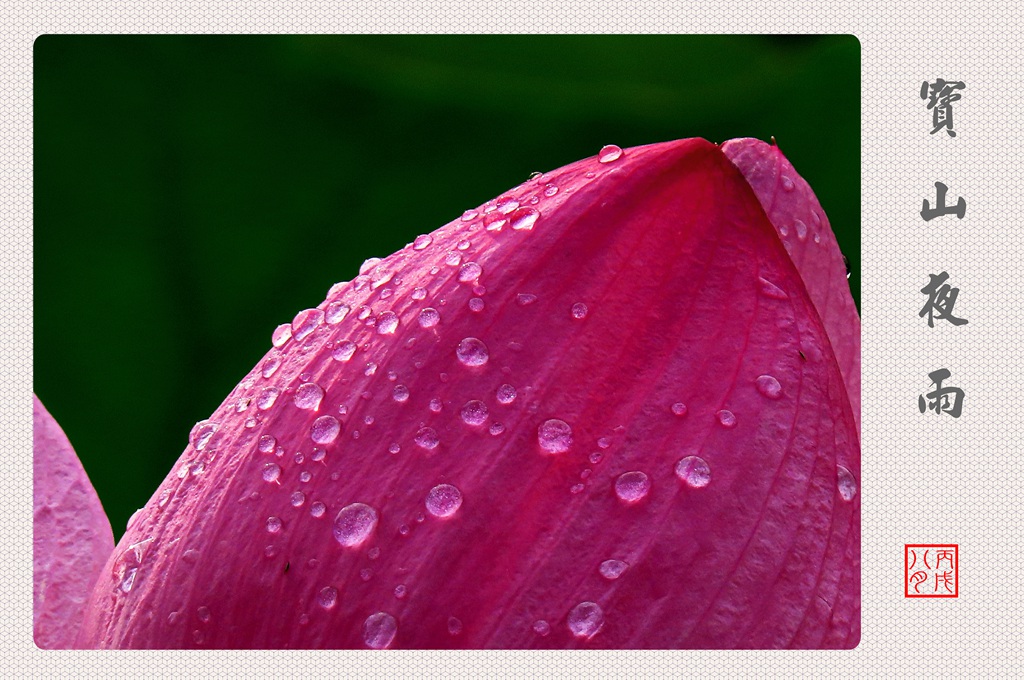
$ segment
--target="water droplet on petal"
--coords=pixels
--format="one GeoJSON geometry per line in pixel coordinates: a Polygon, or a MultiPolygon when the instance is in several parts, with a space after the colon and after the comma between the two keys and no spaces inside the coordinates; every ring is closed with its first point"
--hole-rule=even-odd
{"type": "Polygon", "coordinates": [[[601,576],[609,580],[614,580],[620,577],[628,567],[626,563],[620,560],[610,559],[602,562],[599,567],[599,572],[601,576]]]}
{"type": "Polygon", "coordinates": [[[527,293],[521,293],[516,295],[516,300],[517,304],[521,306],[527,306],[537,301],[537,296],[533,294],[527,293]]]}
{"type": "Polygon", "coordinates": [[[310,434],[312,441],[317,444],[327,445],[335,441],[341,429],[339,421],[334,417],[330,415],[325,415],[316,419],[311,427],[310,434]]]}
{"type": "Polygon", "coordinates": [[[459,282],[466,283],[475,282],[482,274],[482,267],[478,264],[474,262],[467,262],[461,266],[457,278],[459,282]]]}
{"type": "Polygon", "coordinates": [[[685,416],[688,410],[686,405],[681,402],[676,402],[671,405],[670,409],[673,414],[680,417],[685,416]]]}
{"type": "Polygon", "coordinates": [[[856,480],[850,470],[841,465],[837,465],[837,485],[839,493],[842,499],[847,502],[852,501],[857,492],[857,485],[856,480]]]}
{"type": "Polygon", "coordinates": [[[703,488],[709,484],[711,476],[710,468],[707,462],[699,456],[686,456],[678,461],[674,470],[677,477],[683,482],[692,488],[703,488]]]}
{"type": "Polygon", "coordinates": [[[425,299],[426,295],[426,290],[421,287],[417,287],[412,291],[411,296],[412,299],[417,301],[425,299]]]}
{"type": "Polygon", "coordinates": [[[788,294],[771,282],[759,276],[758,280],[760,287],[761,293],[767,297],[775,299],[788,299],[788,294]]]}
{"type": "Polygon", "coordinates": [[[325,315],[324,311],[315,308],[301,311],[294,317],[291,326],[293,337],[297,342],[305,338],[324,322],[325,315]]]}
{"type": "Polygon", "coordinates": [[[542,637],[549,635],[551,630],[550,625],[547,621],[543,620],[538,620],[533,623],[532,628],[534,632],[542,637]]]}
{"type": "Polygon", "coordinates": [[[798,219],[794,219],[794,228],[796,232],[797,238],[802,241],[806,239],[807,235],[807,227],[805,223],[798,219]]]}
{"type": "Polygon", "coordinates": [[[434,487],[428,492],[425,503],[427,511],[432,515],[439,518],[451,517],[461,506],[463,499],[461,492],[455,486],[448,484],[441,484],[434,487]]]}
{"type": "Polygon", "coordinates": [[[326,507],[325,504],[319,501],[316,501],[311,504],[310,509],[310,513],[314,518],[318,518],[324,515],[326,511],[326,507]]]}
{"type": "Polygon", "coordinates": [[[619,499],[628,503],[634,503],[638,502],[647,496],[650,488],[650,481],[648,477],[645,473],[638,471],[630,471],[619,476],[614,485],[615,492],[619,499]]]}
{"type": "Polygon", "coordinates": [[[794,184],[792,179],[787,176],[783,175],[781,178],[781,184],[784,191],[790,192],[794,190],[794,184]]]}
{"type": "Polygon", "coordinates": [[[297,388],[293,398],[295,406],[304,410],[318,410],[320,404],[324,396],[324,390],[314,383],[303,383],[297,388]]]}
{"type": "Polygon", "coordinates": [[[190,433],[190,440],[196,450],[201,451],[207,446],[217,429],[218,425],[208,420],[204,420],[196,423],[190,433]]]}
{"type": "Polygon", "coordinates": [[[440,314],[435,308],[427,307],[421,311],[418,317],[418,322],[421,327],[425,329],[434,327],[440,322],[440,314]]]}
{"type": "Polygon", "coordinates": [[[588,309],[587,305],[581,302],[578,302],[573,305],[571,309],[571,314],[574,319],[582,320],[586,317],[588,313],[588,309]]]}
{"type": "Polygon", "coordinates": [[[399,325],[399,320],[398,315],[391,311],[388,311],[381,314],[377,317],[376,330],[378,334],[393,334],[399,325]]]}
{"type": "Polygon", "coordinates": [[[735,427],[737,421],[735,416],[731,411],[723,409],[723,410],[718,411],[716,415],[719,423],[724,427],[729,428],[735,427]]]}
{"type": "Polygon", "coordinates": [[[468,305],[469,309],[473,312],[478,312],[482,311],[485,307],[485,303],[483,299],[478,297],[474,297],[468,301],[468,305]]]}
{"type": "Polygon", "coordinates": [[[278,482],[281,474],[281,469],[277,464],[269,463],[263,467],[262,476],[263,480],[270,483],[278,482]]]}
{"type": "Polygon", "coordinates": [[[424,427],[419,429],[414,439],[415,443],[422,448],[428,450],[434,450],[439,444],[439,437],[436,431],[430,427],[424,427]]]}
{"type": "Polygon", "coordinates": [[[338,513],[334,522],[333,533],[336,540],[342,545],[348,547],[358,546],[366,540],[376,527],[378,518],[377,513],[373,508],[365,504],[356,502],[346,506],[338,513]]]}
{"type": "Polygon", "coordinates": [[[432,242],[432,236],[428,234],[422,234],[417,236],[414,240],[413,245],[413,250],[422,250],[428,247],[432,242]]]}
{"type": "Polygon", "coordinates": [[[479,213],[473,209],[465,210],[461,218],[463,222],[464,221],[471,221],[477,217],[479,213]]]}
{"type": "Polygon", "coordinates": [[[272,516],[267,519],[266,524],[266,529],[268,533],[276,534],[280,532],[283,524],[281,519],[274,516],[272,516]]]}
{"type": "Polygon", "coordinates": [[[432,412],[437,413],[442,410],[442,401],[438,398],[435,397],[430,400],[429,404],[429,408],[432,412]]]}
{"type": "Polygon", "coordinates": [[[401,403],[405,402],[409,399],[410,393],[407,386],[401,384],[394,386],[392,397],[394,401],[401,403]]]}
{"type": "Polygon", "coordinates": [[[341,322],[348,314],[352,309],[345,303],[336,301],[328,304],[325,314],[325,319],[327,323],[333,325],[341,322]]]}
{"type": "Polygon", "coordinates": [[[276,438],[271,435],[265,434],[260,436],[258,443],[258,450],[262,453],[273,453],[277,443],[276,438]]]}
{"type": "Polygon", "coordinates": [[[469,400],[463,407],[461,411],[461,418],[466,424],[476,426],[482,425],[486,422],[488,414],[488,410],[484,402],[477,400],[469,400]]]}
{"type": "Polygon", "coordinates": [[[600,149],[598,156],[598,161],[601,163],[610,163],[619,159],[622,155],[622,149],[616,145],[606,145],[600,149]]]}
{"type": "Polygon", "coordinates": [[[336,360],[342,362],[346,362],[351,359],[357,348],[357,346],[354,342],[346,340],[337,345],[332,352],[332,357],[336,360]]]}
{"type": "Polygon", "coordinates": [[[781,398],[782,394],[782,388],[778,380],[772,376],[768,375],[761,375],[755,381],[756,387],[760,394],[768,398],[775,399],[781,398]]]}
{"type": "Polygon", "coordinates": [[[571,427],[564,421],[557,419],[549,419],[540,425],[538,429],[538,441],[542,450],[550,454],[562,453],[568,450],[572,443],[572,434],[571,427]]]}
{"type": "Polygon", "coordinates": [[[600,606],[593,602],[581,602],[570,611],[567,622],[568,628],[575,638],[590,639],[602,629],[604,622],[604,613],[600,606]]]}
{"type": "Polygon", "coordinates": [[[448,619],[448,633],[454,636],[460,634],[462,631],[463,625],[460,619],[453,616],[448,619]]]}
{"type": "Polygon", "coordinates": [[[292,506],[297,508],[302,506],[305,502],[305,494],[300,491],[296,491],[291,494],[290,503],[292,506]]]}
{"type": "Polygon", "coordinates": [[[556,195],[558,192],[558,188],[556,185],[548,183],[550,184],[545,185],[544,194],[545,196],[550,197],[556,195]]]}
{"type": "Polygon", "coordinates": [[[489,429],[489,433],[493,436],[497,436],[505,431],[505,426],[499,422],[495,422],[490,425],[489,429]]]}
{"type": "Polygon", "coordinates": [[[403,584],[400,584],[395,587],[393,592],[394,596],[398,599],[402,599],[406,596],[407,592],[407,586],[403,584]]]}
{"type": "Polygon", "coordinates": [[[338,590],[330,586],[326,586],[320,590],[317,597],[318,604],[325,609],[331,609],[336,605],[338,597],[338,590]]]}
{"type": "Polygon", "coordinates": [[[510,216],[510,225],[513,230],[532,230],[536,222],[539,217],[539,213],[536,209],[527,207],[522,207],[515,210],[510,216]]]}
{"type": "Polygon", "coordinates": [[[385,649],[391,644],[397,632],[397,623],[393,616],[385,612],[378,612],[368,617],[363,623],[363,639],[366,646],[372,649],[385,649]]]}
{"type": "Polygon", "coordinates": [[[480,366],[487,363],[489,357],[487,347],[480,339],[469,337],[462,340],[457,349],[457,356],[460,362],[467,366],[480,366]]]}
{"type": "MultiPolygon", "coordinates": [[[[266,358],[262,365],[261,375],[265,378],[270,378],[276,373],[282,362],[282,357],[280,352],[274,351],[271,355],[266,358]]],[[[243,407],[240,412],[245,410],[243,407]]]]}
{"type": "Polygon", "coordinates": [[[503,384],[497,389],[496,396],[497,401],[501,404],[507,405],[515,401],[517,394],[515,387],[509,384],[503,384]]]}
{"type": "Polygon", "coordinates": [[[281,324],[276,328],[272,334],[272,343],[275,348],[281,347],[291,339],[292,333],[291,324],[281,324]]]}

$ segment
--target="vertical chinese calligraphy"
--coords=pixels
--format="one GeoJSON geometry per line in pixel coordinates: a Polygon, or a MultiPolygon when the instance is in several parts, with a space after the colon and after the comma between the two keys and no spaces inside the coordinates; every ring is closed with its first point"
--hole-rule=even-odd
{"type": "Polygon", "coordinates": [[[947,369],[942,368],[928,374],[933,383],[935,390],[919,397],[919,409],[921,413],[931,410],[939,414],[946,413],[954,418],[959,418],[962,411],[962,404],[964,397],[964,391],[956,387],[943,387],[942,382],[951,377],[951,372],[947,369]]]}
{"type": "Polygon", "coordinates": [[[955,206],[946,206],[945,200],[948,188],[944,183],[935,181],[936,195],[936,207],[932,209],[927,199],[923,199],[923,206],[920,214],[925,221],[929,221],[942,215],[955,214],[958,219],[963,219],[966,211],[966,202],[964,198],[960,197],[955,206]]]}
{"type": "Polygon", "coordinates": [[[955,82],[949,81],[939,78],[933,84],[925,80],[922,84],[920,94],[921,99],[927,100],[927,108],[933,112],[933,127],[931,134],[944,129],[951,138],[957,134],[953,129],[953,116],[952,103],[961,99],[963,97],[956,91],[965,89],[965,84],[959,81],[955,82]]]}
{"type": "Polygon", "coordinates": [[[923,317],[927,315],[929,327],[934,327],[934,319],[946,320],[955,326],[959,326],[969,322],[965,319],[953,316],[953,308],[959,293],[959,288],[952,287],[946,283],[949,277],[948,273],[944,271],[937,275],[929,274],[929,283],[920,292],[929,296],[925,305],[921,310],[918,316],[923,317]]]}

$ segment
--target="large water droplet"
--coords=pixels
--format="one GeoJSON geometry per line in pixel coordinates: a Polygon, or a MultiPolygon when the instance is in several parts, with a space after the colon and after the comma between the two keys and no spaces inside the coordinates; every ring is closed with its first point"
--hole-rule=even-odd
{"type": "Polygon", "coordinates": [[[474,312],[478,312],[482,311],[485,307],[485,301],[481,298],[475,297],[468,300],[468,306],[470,310],[474,312]]]}
{"type": "Polygon", "coordinates": [[[353,341],[346,340],[337,345],[332,352],[332,357],[336,360],[342,362],[347,362],[351,359],[357,348],[357,346],[353,341]]]}
{"type": "Polygon", "coordinates": [[[783,175],[781,178],[781,183],[783,190],[789,192],[794,190],[794,185],[793,181],[790,177],[783,175]]]}
{"type": "Polygon", "coordinates": [[[328,324],[336,324],[341,322],[348,314],[351,311],[350,306],[342,302],[337,301],[328,304],[325,314],[325,319],[328,324]]]}
{"type": "Polygon", "coordinates": [[[610,163],[619,159],[622,155],[623,151],[618,145],[606,145],[600,149],[598,156],[598,161],[601,163],[610,163]]]}
{"type": "Polygon", "coordinates": [[[278,348],[284,345],[292,336],[292,331],[291,324],[281,324],[272,332],[272,343],[275,348],[278,348]]]}
{"type": "Polygon", "coordinates": [[[533,623],[532,628],[534,632],[542,637],[549,635],[551,630],[550,624],[544,620],[538,620],[533,623]]]}
{"type": "Polygon", "coordinates": [[[837,465],[837,485],[840,496],[845,501],[852,501],[857,492],[857,483],[851,471],[842,465],[837,465]]]}
{"type": "Polygon", "coordinates": [[[476,281],[482,274],[482,268],[477,262],[467,262],[461,266],[459,273],[457,278],[459,282],[466,283],[471,283],[476,281]]]}
{"type": "Polygon", "coordinates": [[[302,383],[296,390],[293,399],[295,406],[304,410],[318,410],[320,404],[324,396],[324,391],[316,383],[302,383]]]}
{"type": "Polygon", "coordinates": [[[356,502],[346,506],[338,513],[334,522],[333,533],[336,540],[342,545],[348,547],[358,546],[364,542],[376,528],[378,518],[377,513],[372,507],[365,504],[356,502]]]}
{"type": "Polygon", "coordinates": [[[112,567],[111,576],[120,591],[126,593],[131,591],[137,578],[138,572],[142,565],[143,559],[150,544],[154,539],[150,538],[131,545],[117,557],[112,567]]]}
{"type": "Polygon", "coordinates": [[[316,501],[311,504],[310,509],[310,513],[314,518],[318,518],[323,516],[326,511],[326,507],[324,503],[319,501],[316,501]]]}
{"type": "Polygon", "coordinates": [[[414,240],[413,245],[413,250],[422,250],[428,247],[432,242],[432,236],[428,234],[422,234],[417,236],[414,240]]]}
{"type": "Polygon", "coordinates": [[[578,302],[573,305],[571,309],[571,314],[574,319],[581,320],[585,318],[588,313],[588,309],[587,305],[581,302],[578,302]]]}
{"type": "Polygon", "coordinates": [[[503,384],[497,389],[496,396],[497,401],[501,404],[507,405],[515,401],[517,394],[515,387],[509,384],[503,384]]]}
{"type": "Polygon", "coordinates": [[[798,219],[794,219],[794,228],[796,232],[798,239],[802,241],[806,239],[808,231],[805,223],[798,219]]]}
{"type": "Polygon", "coordinates": [[[435,308],[427,307],[421,311],[418,317],[418,322],[421,327],[425,329],[434,327],[440,322],[440,314],[435,308]]]}
{"type": "Polygon", "coordinates": [[[604,613],[600,606],[593,602],[581,602],[570,611],[567,622],[568,628],[575,638],[590,639],[602,629],[604,622],[604,613]]]}
{"type": "Polygon", "coordinates": [[[536,209],[528,207],[520,207],[510,214],[510,225],[513,230],[532,230],[536,222],[539,217],[539,213],[536,209]]]}
{"type": "Polygon", "coordinates": [[[487,363],[489,357],[487,347],[480,339],[469,337],[462,340],[457,349],[457,356],[460,362],[467,366],[480,366],[487,363]]]}
{"type": "Polygon", "coordinates": [[[486,422],[488,414],[488,410],[484,402],[477,400],[469,400],[463,407],[461,411],[461,417],[464,422],[469,425],[476,426],[482,425],[486,422]]]}
{"type": "MultiPolygon", "coordinates": [[[[282,357],[280,352],[274,350],[272,354],[265,359],[262,365],[261,375],[265,378],[270,378],[276,373],[282,362],[282,357]]],[[[238,412],[244,411],[244,408],[238,412]]]]}
{"type": "Polygon", "coordinates": [[[385,612],[378,612],[368,617],[364,622],[362,631],[364,643],[371,649],[385,649],[391,644],[397,632],[397,623],[393,616],[385,612]]]}
{"type": "Polygon", "coordinates": [[[275,437],[268,434],[260,435],[258,442],[258,450],[262,453],[272,453],[276,446],[277,442],[275,437]]]}
{"type": "Polygon", "coordinates": [[[723,427],[732,428],[736,426],[737,420],[735,415],[729,410],[724,409],[717,412],[716,416],[718,421],[723,427]]]}
{"type": "Polygon", "coordinates": [[[545,185],[544,196],[551,197],[557,194],[559,189],[558,186],[551,183],[545,185]]]}
{"type": "Polygon", "coordinates": [[[650,489],[650,481],[647,475],[640,471],[630,471],[619,476],[614,485],[615,492],[619,499],[627,503],[636,503],[646,497],[650,489]]]}
{"type": "Polygon", "coordinates": [[[272,516],[267,519],[266,524],[266,529],[268,533],[276,534],[280,532],[282,528],[283,524],[281,518],[274,516],[272,516]]]}
{"type": "Polygon", "coordinates": [[[403,403],[409,399],[410,393],[407,386],[400,384],[394,387],[392,397],[395,402],[403,403]]]}
{"type": "Polygon", "coordinates": [[[614,580],[620,577],[628,567],[627,563],[616,559],[610,559],[602,562],[599,567],[599,572],[601,576],[609,580],[614,580]]]}
{"type": "Polygon", "coordinates": [[[430,427],[424,427],[419,429],[414,439],[415,443],[422,448],[428,450],[435,449],[439,444],[440,439],[436,431],[430,427]]]}
{"type": "Polygon", "coordinates": [[[681,402],[676,402],[671,405],[670,409],[673,414],[680,417],[685,416],[688,410],[685,404],[681,402]]]}
{"type": "Polygon", "coordinates": [[[281,469],[277,464],[269,463],[264,465],[262,476],[263,480],[270,483],[277,483],[281,474],[281,469]]]}
{"type": "Polygon", "coordinates": [[[190,433],[190,440],[192,444],[197,451],[202,451],[209,443],[217,429],[218,425],[208,420],[204,420],[196,423],[193,427],[190,433]]]}
{"type": "Polygon", "coordinates": [[[562,453],[568,450],[572,443],[572,434],[571,427],[564,421],[557,419],[549,419],[540,425],[538,429],[538,442],[542,450],[550,454],[562,453]]]}
{"type": "Polygon", "coordinates": [[[760,285],[760,292],[767,297],[774,299],[788,299],[788,294],[773,283],[759,276],[758,281],[760,285]]]}
{"type": "Polygon", "coordinates": [[[334,417],[330,415],[325,415],[316,419],[311,427],[310,434],[312,441],[315,443],[324,445],[332,443],[337,437],[340,432],[341,428],[339,421],[334,417]]]}
{"type": "Polygon", "coordinates": [[[775,399],[781,398],[782,394],[782,387],[778,380],[772,376],[768,375],[761,375],[755,381],[756,387],[760,394],[768,398],[775,399]]]}
{"type": "Polygon", "coordinates": [[[463,499],[462,495],[459,489],[452,485],[448,484],[441,484],[434,487],[428,492],[425,503],[427,509],[430,514],[436,517],[441,518],[449,517],[455,513],[461,506],[463,499]]]}
{"type": "Polygon", "coordinates": [[[315,308],[301,311],[294,317],[291,326],[293,338],[297,341],[302,340],[315,330],[324,321],[325,315],[324,311],[315,308]]]}
{"type": "Polygon", "coordinates": [[[678,461],[675,467],[675,474],[680,480],[692,488],[703,488],[709,484],[711,477],[711,472],[708,464],[705,460],[698,456],[686,456],[678,461]]]}

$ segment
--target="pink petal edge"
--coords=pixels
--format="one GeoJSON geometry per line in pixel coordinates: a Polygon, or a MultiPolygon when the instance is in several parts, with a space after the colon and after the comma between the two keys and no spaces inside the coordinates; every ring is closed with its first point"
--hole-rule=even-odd
{"type": "Polygon", "coordinates": [[[33,471],[33,531],[34,601],[33,624],[35,644],[42,649],[72,649],[84,617],[85,604],[95,584],[100,570],[113,551],[114,544],[111,526],[93,487],[65,434],[37,397],[33,395],[34,456],[33,471]]]}

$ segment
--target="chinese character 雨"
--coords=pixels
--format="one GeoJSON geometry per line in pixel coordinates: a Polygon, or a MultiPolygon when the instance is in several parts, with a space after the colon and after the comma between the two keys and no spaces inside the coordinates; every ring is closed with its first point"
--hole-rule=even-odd
{"type": "Polygon", "coordinates": [[[947,207],[945,202],[946,194],[948,190],[947,186],[941,182],[935,182],[936,194],[936,208],[931,208],[927,199],[923,199],[923,206],[920,213],[925,221],[929,221],[937,217],[948,214],[954,214],[960,219],[964,218],[966,207],[966,200],[962,197],[959,198],[956,205],[947,207]]]}
{"type": "Polygon", "coordinates": [[[961,82],[946,81],[940,78],[933,85],[926,81],[922,83],[920,94],[921,99],[928,99],[927,108],[933,111],[933,127],[932,134],[944,128],[949,136],[956,136],[953,126],[952,102],[962,99],[961,95],[955,91],[965,89],[965,84],[961,82]]]}
{"type": "Polygon", "coordinates": [[[919,396],[919,409],[922,414],[931,409],[938,414],[947,413],[956,419],[961,415],[964,393],[962,389],[954,387],[942,387],[942,381],[950,377],[952,373],[947,369],[940,369],[928,374],[935,386],[935,390],[925,395],[919,396]]]}
{"type": "Polygon", "coordinates": [[[919,292],[929,295],[929,299],[918,315],[923,318],[927,313],[929,327],[934,327],[933,318],[944,319],[956,326],[967,324],[967,320],[953,316],[952,312],[960,289],[951,287],[945,283],[948,278],[948,273],[944,271],[937,275],[929,274],[930,282],[919,292]]]}

